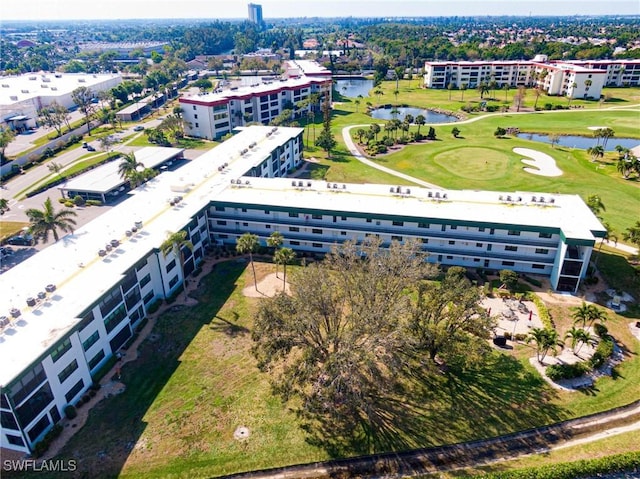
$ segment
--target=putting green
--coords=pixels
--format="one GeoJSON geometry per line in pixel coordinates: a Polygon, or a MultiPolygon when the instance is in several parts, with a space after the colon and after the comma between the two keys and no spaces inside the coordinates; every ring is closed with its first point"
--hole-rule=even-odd
{"type": "Polygon", "coordinates": [[[445,169],[453,175],[465,178],[477,180],[493,180],[501,178],[507,174],[510,159],[508,155],[501,151],[487,148],[471,147],[463,147],[442,152],[434,157],[434,162],[438,165],[445,169]]]}

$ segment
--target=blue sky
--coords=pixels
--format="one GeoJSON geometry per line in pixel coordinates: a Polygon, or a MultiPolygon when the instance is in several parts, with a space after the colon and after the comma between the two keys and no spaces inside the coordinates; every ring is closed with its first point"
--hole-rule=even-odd
{"type": "MultiPolygon", "coordinates": [[[[640,14],[640,2],[636,0],[558,0],[554,1],[516,0],[355,0],[334,1],[310,0],[253,0],[263,5],[264,18],[312,16],[330,17],[341,16],[367,17],[376,16],[417,16],[520,15],[571,15],[640,14]]],[[[35,0],[28,1],[5,0],[0,8],[0,18],[5,20],[24,19],[28,20],[57,19],[106,19],[129,18],[199,18],[204,19],[227,18],[246,18],[248,1],[238,0],[35,0]]]]}

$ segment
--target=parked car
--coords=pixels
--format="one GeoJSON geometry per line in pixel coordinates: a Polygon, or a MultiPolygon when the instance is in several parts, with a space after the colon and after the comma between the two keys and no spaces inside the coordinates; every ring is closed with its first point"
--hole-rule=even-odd
{"type": "Polygon", "coordinates": [[[6,243],[10,245],[23,246],[30,246],[34,245],[34,240],[32,235],[26,234],[21,234],[9,238],[6,243]]]}
{"type": "Polygon", "coordinates": [[[138,131],[143,131],[145,129],[144,126],[138,125],[133,128],[133,131],[140,132],[138,131]]]}
{"type": "Polygon", "coordinates": [[[87,142],[83,142],[82,144],[82,148],[88,148],[88,146],[89,146],[87,142]]]}
{"type": "Polygon", "coordinates": [[[91,145],[89,145],[86,147],[87,151],[91,152],[95,152],[97,150],[91,145]]]}

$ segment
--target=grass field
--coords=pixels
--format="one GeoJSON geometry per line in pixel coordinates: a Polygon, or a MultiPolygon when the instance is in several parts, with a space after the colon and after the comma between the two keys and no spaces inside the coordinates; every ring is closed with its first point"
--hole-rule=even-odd
{"type": "MultiPolygon", "coordinates": [[[[303,431],[295,414],[271,394],[267,376],[257,370],[251,352],[251,318],[259,300],[243,296],[241,290],[254,282],[245,262],[230,261],[217,265],[212,273],[201,280],[196,297],[201,303],[193,307],[177,307],[160,316],[151,336],[141,345],[139,359],[122,367],[123,380],[127,387],[124,393],[104,401],[91,411],[88,423],[64,448],[62,457],[80,459],[79,468],[93,476],[193,478],[328,459],[328,448],[340,448],[346,456],[365,452],[360,445],[315,430],[303,431]],[[233,439],[233,433],[238,426],[248,427],[252,433],[244,443],[233,439]]],[[[624,404],[640,397],[640,361],[637,342],[631,338],[624,318],[616,316],[609,323],[609,329],[626,346],[628,354],[615,379],[602,379],[587,393],[559,393],[548,386],[527,362],[533,350],[524,345],[512,355],[494,352],[482,367],[439,377],[431,377],[413,383],[411,397],[402,398],[401,409],[393,413],[396,434],[388,437],[381,451],[436,445],[496,435],[558,421],[624,404]]],[[[553,318],[561,325],[568,321],[569,311],[556,307],[553,318]]],[[[274,264],[257,262],[258,278],[274,271],[274,264]]]]}

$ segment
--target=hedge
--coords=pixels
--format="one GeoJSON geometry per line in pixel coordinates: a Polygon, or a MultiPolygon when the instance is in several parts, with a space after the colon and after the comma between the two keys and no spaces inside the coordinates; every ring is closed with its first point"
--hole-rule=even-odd
{"type": "Polygon", "coordinates": [[[543,324],[544,327],[550,329],[555,329],[555,325],[547,308],[543,301],[534,293],[530,292],[526,292],[524,298],[533,302],[538,310],[538,315],[543,324]]]}
{"type": "MultiPolygon", "coordinates": [[[[583,460],[521,469],[510,471],[490,473],[482,477],[489,479],[576,479],[603,474],[619,473],[623,472],[630,473],[640,473],[640,452],[629,452],[596,459],[583,460]]],[[[468,477],[478,477],[476,476],[465,476],[468,477]]]]}

